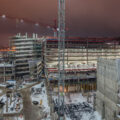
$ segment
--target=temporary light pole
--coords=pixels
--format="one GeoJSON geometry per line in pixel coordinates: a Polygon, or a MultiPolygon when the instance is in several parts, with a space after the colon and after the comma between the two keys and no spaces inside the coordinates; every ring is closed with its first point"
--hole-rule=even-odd
{"type": "Polygon", "coordinates": [[[58,81],[58,119],[60,120],[64,120],[64,83],[65,75],[64,66],[65,68],[64,62],[65,46],[65,0],[58,0],[58,78],[59,76],[58,81]]]}

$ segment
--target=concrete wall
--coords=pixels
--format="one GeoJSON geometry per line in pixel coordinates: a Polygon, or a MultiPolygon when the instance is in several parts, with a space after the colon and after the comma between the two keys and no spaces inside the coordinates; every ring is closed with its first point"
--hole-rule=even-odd
{"type": "Polygon", "coordinates": [[[118,106],[117,108],[118,100],[118,92],[120,77],[119,73],[120,65],[120,61],[119,59],[115,60],[101,59],[98,60],[97,75],[97,87],[96,104],[96,108],[99,113],[104,117],[105,115],[105,120],[114,120],[115,113],[119,112],[118,111],[118,106]]]}

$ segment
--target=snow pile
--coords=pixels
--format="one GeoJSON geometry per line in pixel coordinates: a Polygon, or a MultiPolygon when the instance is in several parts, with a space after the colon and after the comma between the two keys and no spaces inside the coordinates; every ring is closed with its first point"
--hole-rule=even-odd
{"type": "Polygon", "coordinates": [[[19,117],[15,120],[24,120],[23,116],[22,118],[19,117]]]}
{"type": "Polygon", "coordinates": [[[0,84],[0,87],[6,87],[6,84],[0,84]]]}
{"type": "MultiPolygon", "coordinates": [[[[50,108],[48,104],[47,93],[46,92],[46,88],[44,82],[40,82],[42,83],[38,84],[31,88],[31,96],[32,102],[35,101],[36,101],[40,104],[38,106],[42,108],[44,110],[42,111],[48,114],[48,116],[46,117],[50,117],[50,108]]],[[[50,119],[45,119],[48,120],[50,119]]]]}

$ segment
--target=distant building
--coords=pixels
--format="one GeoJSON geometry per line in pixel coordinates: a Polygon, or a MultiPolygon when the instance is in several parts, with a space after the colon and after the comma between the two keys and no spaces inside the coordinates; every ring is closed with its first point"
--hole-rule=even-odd
{"type": "Polygon", "coordinates": [[[97,75],[97,85],[96,102],[96,109],[101,115],[103,119],[108,120],[120,120],[120,59],[111,60],[109,59],[100,59],[98,60],[97,75]]]}
{"type": "Polygon", "coordinates": [[[17,35],[12,37],[10,41],[10,47],[14,47],[16,51],[15,51],[14,55],[15,67],[16,65],[15,70],[16,77],[23,77],[25,75],[29,75],[29,65],[28,61],[31,60],[42,59],[42,42],[43,38],[39,38],[38,39],[37,34],[33,34],[33,37],[28,37],[28,35],[27,34],[23,36],[24,35],[18,34],[17,35]]]}
{"type": "Polygon", "coordinates": [[[5,63],[0,63],[0,83],[5,82],[8,80],[14,79],[15,73],[14,69],[14,65],[13,64],[5,63]]]}
{"type": "Polygon", "coordinates": [[[41,78],[43,71],[43,64],[42,60],[32,60],[34,61],[29,61],[29,66],[30,74],[30,78],[33,80],[39,80],[41,78]]]}
{"type": "Polygon", "coordinates": [[[9,51],[0,51],[0,63],[5,62],[9,62],[9,55],[12,53],[9,51]]]}

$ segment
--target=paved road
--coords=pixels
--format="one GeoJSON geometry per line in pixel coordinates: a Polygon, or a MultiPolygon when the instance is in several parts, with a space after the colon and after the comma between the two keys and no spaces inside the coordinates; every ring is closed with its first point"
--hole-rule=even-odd
{"type": "Polygon", "coordinates": [[[22,90],[23,102],[23,107],[24,105],[23,111],[25,119],[26,120],[40,120],[42,115],[42,112],[39,110],[41,109],[36,106],[32,104],[30,97],[30,92],[29,87],[27,90],[26,88],[23,92],[22,90]]]}

